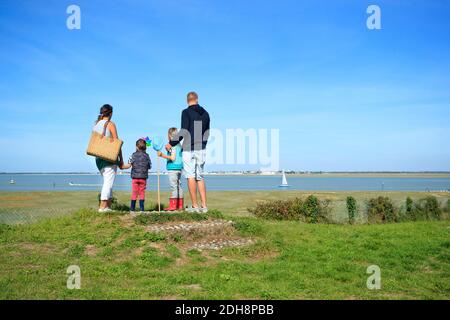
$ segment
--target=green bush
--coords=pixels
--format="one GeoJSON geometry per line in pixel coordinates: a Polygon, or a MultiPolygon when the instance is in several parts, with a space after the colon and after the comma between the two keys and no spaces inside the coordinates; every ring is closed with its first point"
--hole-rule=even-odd
{"type": "Polygon", "coordinates": [[[348,196],[346,199],[346,203],[348,214],[349,219],[349,223],[352,224],[356,221],[355,220],[357,213],[357,202],[355,198],[351,196],[348,196]]]}
{"type": "Polygon", "coordinates": [[[436,197],[432,196],[427,196],[427,197],[420,200],[416,203],[414,208],[415,216],[415,217],[420,219],[423,220],[439,220],[441,219],[442,211],[440,207],[439,203],[436,197]]]}
{"type": "Polygon", "coordinates": [[[284,220],[295,220],[296,217],[293,213],[293,208],[294,204],[292,200],[274,200],[261,203],[257,203],[256,208],[249,208],[248,211],[258,217],[267,219],[284,220]]]}
{"type": "Polygon", "coordinates": [[[416,214],[416,212],[414,206],[414,201],[408,196],[406,200],[406,210],[404,220],[409,221],[413,221],[417,219],[416,214]]]}
{"type": "Polygon", "coordinates": [[[304,208],[306,217],[308,221],[309,222],[313,223],[317,223],[318,222],[319,212],[320,211],[318,198],[316,196],[310,195],[310,197],[309,195],[304,203],[304,208]]]}
{"type": "Polygon", "coordinates": [[[392,201],[389,197],[385,197],[379,196],[380,197],[370,199],[367,203],[367,214],[369,223],[376,223],[397,222],[398,220],[398,209],[394,205],[392,201]]]}
{"type": "Polygon", "coordinates": [[[304,200],[297,198],[290,200],[275,200],[258,203],[255,208],[249,208],[248,211],[258,217],[267,219],[284,220],[301,220],[309,223],[328,222],[329,206],[330,202],[328,200],[320,201],[315,195],[310,195],[304,200]]]}

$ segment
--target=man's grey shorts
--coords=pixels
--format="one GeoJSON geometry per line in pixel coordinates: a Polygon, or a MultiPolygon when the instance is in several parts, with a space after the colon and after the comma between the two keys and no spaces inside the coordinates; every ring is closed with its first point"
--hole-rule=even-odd
{"type": "Polygon", "coordinates": [[[204,167],[206,156],[206,150],[194,150],[192,151],[183,151],[182,155],[183,161],[183,171],[186,178],[189,179],[195,178],[197,180],[204,180],[204,167]]]}

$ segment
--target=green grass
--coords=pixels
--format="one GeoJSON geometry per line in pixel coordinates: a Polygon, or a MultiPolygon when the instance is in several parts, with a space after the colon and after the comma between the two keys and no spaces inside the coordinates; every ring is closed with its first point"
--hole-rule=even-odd
{"type": "MultiPolygon", "coordinates": [[[[18,213],[13,223],[24,222],[24,213],[35,214],[34,223],[5,225],[0,224],[0,299],[225,299],[450,299],[450,221],[411,222],[380,225],[308,224],[297,221],[275,221],[258,219],[249,215],[246,208],[261,200],[305,196],[311,193],[289,192],[210,192],[209,207],[221,209],[208,214],[189,215],[182,213],[169,216],[163,214],[132,220],[119,213],[103,215],[92,209],[81,209],[73,213],[79,207],[96,208],[96,192],[67,193],[0,193],[0,216],[10,214],[24,202],[27,207],[18,213]],[[234,221],[238,236],[256,238],[256,243],[247,247],[208,251],[188,250],[189,239],[180,234],[149,233],[144,230],[147,224],[182,221],[198,221],[222,217],[234,221]],[[66,270],[69,265],[80,265],[82,275],[81,290],[70,290],[66,288],[67,275],[66,270]],[[368,290],[366,268],[374,264],[381,268],[382,290],[368,290]],[[49,217],[46,210],[54,205],[61,210],[49,217]]],[[[408,195],[414,199],[422,198],[429,193],[313,192],[321,199],[330,199],[339,206],[332,213],[347,220],[345,198],[351,194],[360,204],[366,199],[380,195],[388,195],[396,203],[402,203],[408,195]]],[[[129,194],[117,193],[120,202],[128,201],[129,194]]],[[[434,194],[443,203],[447,201],[448,194],[434,194]]],[[[149,202],[155,202],[156,196],[149,192],[149,202]]]]}
{"type": "MultiPolygon", "coordinates": [[[[346,197],[350,195],[356,199],[360,215],[355,218],[356,224],[364,219],[362,212],[368,199],[379,196],[389,196],[397,206],[405,205],[407,195],[415,200],[431,195],[436,196],[442,205],[446,204],[449,198],[449,193],[434,192],[430,193],[420,192],[375,192],[360,191],[347,192],[303,191],[286,190],[284,191],[259,191],[255,192],[243,191],[208,191],[208,206],[234,216],[249,216],[248,208],[255,206],[256,202],[265,200],[290,199],[297,197],[305,197],[311,194],[315,195],[321,200],[328,199],[332,201],[333,209],[331,213],[332,220],[338,222],[348,222],[348,217],[346,203],[346,197]]],[[[42,218],[66,215],[83,208],[96,208],[98,204],[97,196],[98,192],[81,192],[0,192],[0,223],[12,224],[34,222],[42,218]]],[[[156,191],[147,192],[146,210],[153,208],[157,200],[156,191]]],[[[129,204],[130,192],[116,192],[115,195],[121,203],[129,204]]],[[[161,200],[167,204],[169,193],[162,193],[161,200]]]]}
{"type": "Polygon", "coordinates": [[[260,239],[252,246],[211,252],[191,250],[183,253],[178,242],[165,236],[146,233],[140,224],[125,225],[121,216],[117,214],[104,216],[91,210],[81,210],[73,215],[43,220],[34,224],[0,227],[0,299],[144,299],[148,298],[161,299],[229,299],[233,298],[290,299],[450,299],[450,225],[449,221],[404,223],[381,225],[311,225],[293,221],[265,221],[250,217],[235,217],[236,227],[241,235],[260,239]],[[79,265],[82,273],[82,290],[66,290],[66,268],[70,265],[79,265]],[[374,291],[366,289],[367,267],[373,264],[380,266],[382,274],[382,289],[374,291]]]}

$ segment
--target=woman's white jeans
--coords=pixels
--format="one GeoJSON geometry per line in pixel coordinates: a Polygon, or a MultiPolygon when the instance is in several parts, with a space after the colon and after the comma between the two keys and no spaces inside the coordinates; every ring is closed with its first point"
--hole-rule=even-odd
{"type": "Polygon", "coordinates": [[[106,201],[112,198],[112,191],[117,171],[117,165],[113,165],[115,166],[108,166],[103,168],[100,172],[103,178],[103,184],[101,192],[101,198],[100,198],[102,201],[106,201]]]}

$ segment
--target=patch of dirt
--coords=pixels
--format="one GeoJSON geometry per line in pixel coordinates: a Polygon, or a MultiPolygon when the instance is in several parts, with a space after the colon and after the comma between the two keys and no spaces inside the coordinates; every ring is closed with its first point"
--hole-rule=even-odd
{"type": "Polygon", "coordinates": [[[252,254],[250,254],[247,260],[249,262],[254,263],[258,262],[262,260],[267,260],[274,259],[278,258],[280,254],[279,252],[274,250],[272,251],[267,250],[265,251],[257,251],[252,254]]]}
{"type": "Polygon", "coordinates": [[[202,290],[202,288],[200,284],[191,284],[189,285],[185,285],[181,286],[181,288],[186,289],[197,292],[202,290]]]}
{"type": "Polygon", "coordinates": [[[91,257],[93,257],[97,255],[99,251],[98,248],[97,248],[93,245],[87,245],[85,248],[85,254],[91,257]]]}
{"type": "Polygon", "coordinates": [[[35,243],[25,242],[23,243],[17,244],[18,247],[25,250],[30,251],[32,251],[42,253],[47,253],[45,254],[51,253],[56,251],[56,246],[49,244],[43,244],[35,243]]]}
{"type": "Polygon", "coordinates": [[[124,214],[126,215],[119,216],[119,218],[121,222],[121,226],[129,228],[135,225],[134,216],[130,214],[124,214]]]}
{"type": "Polygon", "coordinates": [[[165,250],[165,244],[160,242],[159,243],[153,242],[151,244],[150,242],[150,247],[154,248],[160,251],[165,250]]]}
{"type": "Polygon", "coordinates": [[[165,300],[178,300],[183,299],[182,297],[175,295],[165,295],[167,296],[158,297],[158,299],[165,300]]]}
{"type": "Polygon", "coordinates": [[[391,293],[383,293],[382,296],[387,298],[390,299],[396,300],[403,299],[412,299],[406,295],[402,293],[397,293],[393,292],[391,293]]]}
{"type": "MultiPolygon", "coordinates": [[[[150,246],[156,249],[163,254],[167,254],[166,246],[169,243],[177,247],[181,255],[175,259],[174,267],[178,267],[191,263],[193,257],[187,252],[194,249],[201,252],[199,262],[203,265],[213,265],[227,260],[232,261],[234,260],[233,256],[228,254],[222,255],[219,250],[226,248],[247,246],[257,243],[256,239],[249,238],[238,236],[234,227],[234,222],[221,219],[209,219],[200,221],[176,221],[161,223],[147,225],[143,227],[145,231],[153,233],[163,233],[168,235],[164,241],[148,242],[146,246],[150,246]],[[174,238],[179,235],[181,236],[181,241],[174,238]]],[[[257,249],[257,248],[245,253],[244,260],[250,263],[259,261],[263,259],[277,258],[279,253],[268,248],[257,249]]],[[[134,254],[140,255],[145,246],[138,248],[134,254]]],[[[122,217],[122,221],[130,221],[134,222],[133,218],[122,217]]],[[[238,259],[243,259],[241,254],[238,259]]]]}
{"type": "Polygon", "coordinates": [[[178,267],[185,265],[190,262],[190,261],[189,257],[185,254],[182,254],[184,255],[180,258],[177,258],[175,261],[175,266],[178,267]]]}
{"type": "Polygon", "coordinates": [[[114,246],[119,246],[127,237],[127,235],[125,234],[120,235],[117,239],[114,240],[113,245],[114,246]]]}
{"type": "Polygon", "coordinates": [[[138,256],[139,256],[143,253],[144,249],[144,247],[137,247],[139,248],[135,248],[133,251],[133,255],[138,256]]]}

